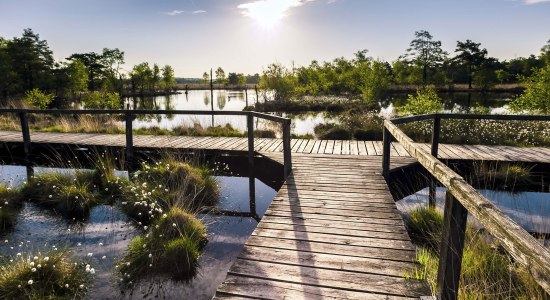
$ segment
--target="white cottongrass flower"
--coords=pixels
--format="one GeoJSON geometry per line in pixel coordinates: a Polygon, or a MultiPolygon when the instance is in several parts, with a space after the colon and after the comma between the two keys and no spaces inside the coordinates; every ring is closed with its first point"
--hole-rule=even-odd
{"type": "Polygon", "coordinates": [[[92,257],[93,255],[93,253],[88,253],[87,255],[88,257],[92,257]]]}
{"type": "Polygon", "coordinates": [[[69,288],[69,284],[65,284],[65,288],[69,288]]]}
{"type": "Polygon", "coordinates": [[[36,268],[32,268],[31,271],[32,272],[36,272],[36,268]]]}
{"type": "Polygon", "coordinates": [[[28,281],[28,285],[32,285],[34,281],[32,279],[28,281]]]}
{"type": "Polygon", "coordinates": [[[45,257],[44,260],[45,262],[49,261],[49,257],[45,257]]]}
{"type": "Polygon", "coordinates": [[[153,258],[151,257],[153,256],[150,252],[148,256],[149,258],[153,258]]]}

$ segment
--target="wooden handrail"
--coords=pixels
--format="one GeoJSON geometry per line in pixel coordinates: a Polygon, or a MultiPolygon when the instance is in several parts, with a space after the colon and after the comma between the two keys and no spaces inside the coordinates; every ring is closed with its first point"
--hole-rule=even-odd
{"type": "Polygon", "coordinates": [[[253,162],[254,152],[254,128],[253,118],[255,117],[272,121],[282,124],[283,138],[284,168],[284,174],[285,178],[290,174],[292,169],[291,152],[291,135],[290,131],[291,119],[252,111],[215,111],[193,110],[108,110],[95,109],[87,110],[50,109],[46,110],[34,109],[0,109],[0,114],[7,113],[14,113],[19,115],[22,131],[25,155],[27,159],[30,153],[31,141],[28,123],[28,114],[76,115],[92,114],[93,115],[123,115],[125,120],[125,125],[127,164],[128,169],[131,169],[133,154],[133,135],[132,126],[133,116],[138,115],[156,114],[161,115],[169,114],[174,115],[222,115],[243,116],[247,116],[248,144],[248,153],[250,161],[253,162]]]}
{"type": "MultiPolygon", "coordinates": [[[[390,120],[384,120],[384,131],[389,138],[395,138],[408,152],[414,158],[445,187],[453,198],[480,222],[491,235],[495,237],[514,259],[526,268],[536,281],[545,291],[550,292],[550,251],[519,225],[507,216],[490,201],[469,184],[459,175],[430,153],[422,149],[409,137],[390,120]]],[[[448,288],[455,289],[459,286],[456,279],[456,263],[460,261],[462,254],[462,249],[459,244],[457,249],[453,249],[458,244],[454,240],[457,236],[464,235],[464,231],[457,233],[456,224],[461,224],[464,220],[454,219],[454,216],[460,215],[460,206],[456,209],[445,210],[444,220],[454,220],[445,222],[443,246],[447,248],[440,253],[447,253],[440,257],[440,267],[438,279],[438,295],[444,299],[454,299],[457,291],[452,291],[448,288]],[[448,270],[454,265],[455,270],[448,270]],[[450,279],[446,276],[455,276],[450,279]]],[[[537,120],[550,121],[550,116],[535,116],[537,120]]],[[[384,161],[383,168],[389,167],[389,155],[384,161]]],[[[430,117],[438,116],[445,119],[449,116],[436,114],[430,117]]],[[[517,119],[510,116],[506,116],[505,120],[517,119]]],[[[460,274],[460,264],[458,264],[458,277],[460,274]]],[[[451,207],[457,207],[457,205],[450,204],[451,207]]],[[[524,116],[514,116],[523,119],[524,116]]],[[[447,203],[453,203],[451,198],[447,203]]]]}

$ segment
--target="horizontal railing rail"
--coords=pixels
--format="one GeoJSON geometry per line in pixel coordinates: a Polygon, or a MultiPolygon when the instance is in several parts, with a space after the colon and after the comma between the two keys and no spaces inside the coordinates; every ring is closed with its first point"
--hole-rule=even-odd
{"type": "Polygon", "coordinates": [[[457,299],[465,232],[468,213],[475,217],[506,251],[519,263],[526,268],[536,281],[545,291],[550,292],[550,251],[519,225],[506,215],[490,201],[469,184],[459,175],[438,159],[433,147],[437,148],[440,125],[439,121],[444,118],[451,119],[474,119],[550,121],[550,116],[471,115],[431,114],[384,121],[383,173],[387,179],[389,175],[390,153],[391,140],[395,139],[437,180],[448,190],[445,203],[443,237],[441,243],[437,284],[437,296],[442,299],[457,299]],[[424,150],[402,131],[396,125],[417,121],[434,119],[434,130],[431,153],[424,150]]]}
{"type": "Polygon", "coordinates": [[[14,108],[10,109],[0,109],[0,114],[18,114],[21,124],[21,129],[23,137],[24,151],[25,156],[28,157],[31,151],[31,138],[28,117],[29,114],[68,115],[123,115],[125,120],[126,151],[127,161],[130,165],[133,160],[133,128],[132,124],[134,116],[143,115],[197,115],[220,116],[247,116],[248,144],[249,163],[253,164],[255,152],[254,145],[254,117],[276,122],[282,124],[283,140],[284,166],[284,174],[285,178],[290,174],[292,169],[291,152],[291,134],[290,130],[291,126],[291,119],[252,111],[215,111],[193,110],[112,110],[95,109],[85,110],[63,109],[50,109],[46,110],[34,109],[25,109],[14,108]]]}

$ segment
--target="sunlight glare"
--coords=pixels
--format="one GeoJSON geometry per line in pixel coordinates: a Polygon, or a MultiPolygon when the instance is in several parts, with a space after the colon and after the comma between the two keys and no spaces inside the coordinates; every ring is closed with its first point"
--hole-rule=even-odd
{"type": "Polygon", "coordinates": [[[287,16],[287,11],[291,8],[300,6],[306,2],[311,0],[302,1],[304,0],[258,0],[256,1],[239,5],[238,8],[242,9],[244,15],[253,19],[259,23],[262,27],[270,29],[279,24],[282,19],[287,16]]]}

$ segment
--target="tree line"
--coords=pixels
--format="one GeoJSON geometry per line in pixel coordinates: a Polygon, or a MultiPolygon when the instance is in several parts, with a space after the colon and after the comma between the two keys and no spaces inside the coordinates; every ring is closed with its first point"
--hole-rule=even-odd
{"type": "Polygon", "coordinates": [[[262,73],[259,84],[263,89],[273,91],[275,100],[286,100],[308,95],[344,95],[359,96],[368,101],[374,100],[393,85],[404,85],[423,86],[430,85],[453,88],[456,84],[465,84],[469,88],[476,87],[486,91],[497,84],[517,83],[524,81],[546,65],[550,65],[550,40],[541,50],[540,54],[506,60],[490,57],[487,50],[473,40],[457,41],[453,55],[443,50],[441,41],[436,40],[428,31],[422,30],[416,32],[404,54],[392,62],[377,60],[367,56],[368,50],[358,51],[353,59],[337,58],[332,61],[321,63],[315,60],[308,66],[290,69],[280,64],[271,64],[262,73]]]}
{"type": "Polygon", "coordinates": [[[146,62],[136,65],[128,72],[124,72],[122,67],[125,63],[125,53],[117,48],[113,49],[105,48],[100,52],[75,53],[66,58],[63,62],[55,61],[46,40],[41,40],[39,36],[30,29],[25,29],[21,37],[15,37],[10,40],[0,37],[0,99],[7,99],[12,96],[24,94],[37,96],[47,95],[46,99],[71,99],[88,100],[87,106],[109,106],[100,103],[117,102],[113,99],[120,99],[120,95],[142,95],[173,92],[175,84],[174,69],[168,65],[160,67],[156,64],[151,65],[146,62]]]}
{"type": "Polygon", "coordinates": [[[246,75],[242,73],[229,72],[226,77],[226,73],[220,66],[212,73],[212,78],[208,71],[203,73],[202,77],[203,83],[207,84],[211,82],[218,84],[227,84],[235,86],[243,87],[244,88],[246,84],[258,84],[261,76],[257,73],[253,75],[246,75]]]}

